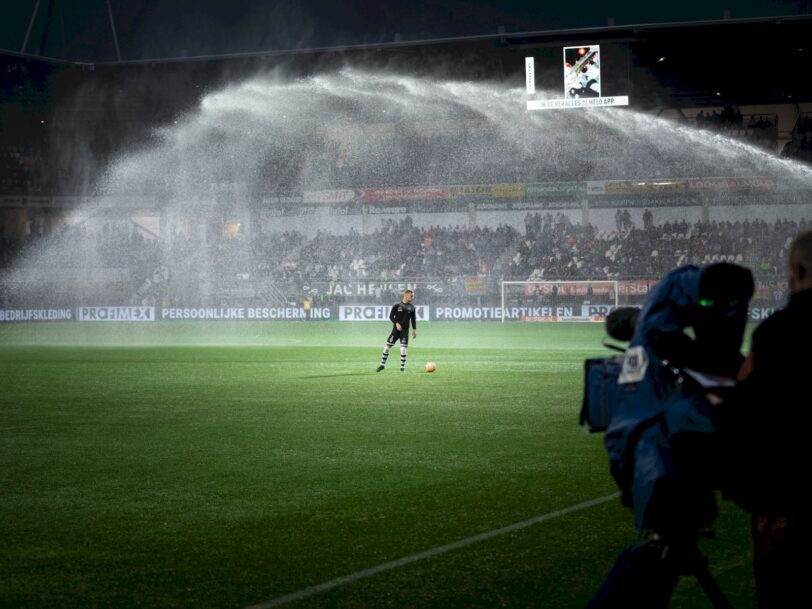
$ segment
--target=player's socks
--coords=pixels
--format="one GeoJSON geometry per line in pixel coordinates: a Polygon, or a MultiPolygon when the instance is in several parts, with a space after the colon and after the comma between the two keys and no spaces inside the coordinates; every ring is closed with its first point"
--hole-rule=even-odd
{"type": "Polygon", "coordinates": [[[402,344],[400,348],[400,368],[401,372],[403,372],[405,368],[406,359],[407,355],[407,346],[402,344]]]}
{"type": "Polygon", "coordinates": [[[386,343],[384,348],[382,354],[381,362],[378,371],[382,370],[386,364],[389,354],[390,350],[394,343],[386,343]]]}

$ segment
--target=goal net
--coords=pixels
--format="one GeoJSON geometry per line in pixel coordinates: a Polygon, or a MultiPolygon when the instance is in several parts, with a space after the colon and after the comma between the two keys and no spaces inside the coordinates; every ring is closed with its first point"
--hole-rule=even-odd
{"type": "Polygon", "coordinates": [[[604,321],[609,312],[618,306],[618,281],[502,281],[501,286],[501,307],[502,321],[604,321]]]}

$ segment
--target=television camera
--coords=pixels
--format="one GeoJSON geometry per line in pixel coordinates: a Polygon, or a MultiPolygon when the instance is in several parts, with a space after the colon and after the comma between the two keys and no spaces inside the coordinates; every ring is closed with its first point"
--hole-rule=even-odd
{"type": "Polygon", "coordinates": [[[750,270],[731,264],[721,263],[705,267],[685,266],[671,272],[648,294],[642,309],[624,308],[613,311],[606,320],[609,337],[628,344],[627,349],[607,344],[623,353],[613,357],[590,359],[585,362],[585,392],[580,421],[593,432],[603,432],[612,474],[620,489],[622,503],[633,511],[636,528],[648,534],[643,542],[624,551],[588,607],[666,608],[679,575],[695,575],[715,607],[731,607],[708,571],[707,560],[697,548],[698,539],[712,535],[706,531],[717,515],[715,490],[720,486],[717,437],[707,393],[724,394],[732,385],[743,359],[740,350],[747,318],[748,302],[755,288],[750,270]]]}

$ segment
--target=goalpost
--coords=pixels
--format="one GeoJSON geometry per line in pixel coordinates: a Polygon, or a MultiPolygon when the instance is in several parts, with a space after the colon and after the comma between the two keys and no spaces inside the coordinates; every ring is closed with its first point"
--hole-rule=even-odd
{"type": "Polygon", "coordinates": [[[576,280],[532,280],[528,281],[501,281],[501,321],[522,321],[531,322],[554,321],[604,321],[610,311],[618,307],[619,299],[618,281],[614,280],[576,280]]]}

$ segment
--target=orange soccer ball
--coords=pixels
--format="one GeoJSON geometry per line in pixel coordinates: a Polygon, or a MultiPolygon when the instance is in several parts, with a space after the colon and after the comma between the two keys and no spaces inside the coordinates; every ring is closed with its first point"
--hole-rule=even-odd
{"type": "Polygon", "coordinates": [[[434,362],[427,362],[425,368],[426,372],[430,373],[436,371],[436,363],[434,362]]]}

